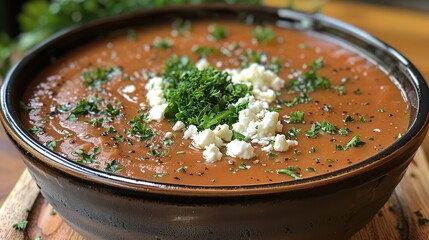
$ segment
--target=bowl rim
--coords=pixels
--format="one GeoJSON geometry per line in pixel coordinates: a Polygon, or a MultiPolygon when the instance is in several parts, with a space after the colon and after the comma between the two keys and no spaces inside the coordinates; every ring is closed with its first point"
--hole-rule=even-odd
{"type": "MultiPolygon", "coordinates": [[[[60,31],[30,50],[9,72],[2,85],[0,95],[0,105],[1,111],[0,118],[7,133],[19,147],[23,149],[40,162],[56,170],[79,179],[100,185],[139,192],[149,192],[167,195],[218,196],[260,195],[267,193],[286,192],[311,188],[330,184],[360,174],[371,166],[375,167],[381,165],[386,161],[387,157],[406,145],[411,143],[415,136],[424,133],[427,128],[428,122],[429,105],[424,103],[429,101],[429,91],[426,83],[422,76],[410,61],[392,47],[362,30],[341,21],[319,14],[310,14],[288,9],[262,6],[214,4],[205,4],[201,5],[180,5],[147,10],[141,10],[126,14],[97,20],[80,26],[60,31]],[[261,13],[273,16],[280,20],[285,19],[296,21],[303,27],[309,24],[323,24],[334,28],[378,47],[393,57],[405,66],[411,82],[416,90],[418,97],[417,113],[407,132],[398,140],[380,152],[356,164],[327,173],[299,180],[262,184],[234,186],[200,186],[155,182],[116,175],[81,165],[70,160],[52,151],[34,139],[30,135],[20,122],[19,112],[14,110],[10,90],[15,78],[19,77],[19,72],[34,60],[34,56],[48,49],[47,45],[76,34],[81,34],[115,22],[123,22],[141,18],[146,15],[155,14],[174,13],[183,14],[184,11],[205,11],[216,12],[229,11],[238,12],[261,13]]],[[[123,30],[127,26],[121,24],[123,30]]]]}

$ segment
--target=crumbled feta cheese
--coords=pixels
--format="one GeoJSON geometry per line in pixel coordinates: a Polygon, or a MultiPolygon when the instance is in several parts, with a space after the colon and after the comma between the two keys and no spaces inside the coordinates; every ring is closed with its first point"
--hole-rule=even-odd
{"type": "Polygon", "coordinates": [[[214,144],[209,144],[203,152],[203,157],[206,161],[207,162],[214,163],[212,162],[218,161],[221,159],[223,154],[220,151],[218,147],[214,144]]]}
{"type": "Polygon", "coordinates": [[[223,141],[210,129],[205,129],[204,131],[200,132],[194,136],[193,137],[193,145],[198,148],[203,148],[209,146],[210,144],[214,144],[218,147],[222,145],[223,143],[223,141]]]}
{"type": "Polygon", "coordinates": [[[275,151],[278,151],[283,152],[288,150],[290,146],[294,146],[298,145],[298,142],[294,140],[286,140],[286,139],[285,135],[281,134],[279,134],[275,136],[274,145],[273,147],[275,151]]]}
{"type": "Polygon", "coordinates": [[[125,86],[123,89],[122,87],[122,92],[125,93],[133,93],[136,89],[137,88],[133,85],[129,85],[125,86]]]}
{"type": "Polygon", "coordinates": [[[170,139],[174,136],[173,133],[169,132],[166,132],[165,135],[165,139],[170,139]]]}
{"type": "Polygon", "coordinates": [[[172,128],[173,131],[178,131],[184,128],[185,126],[185,124],[181,121],[177,121],[173,127],[172,128]]]}
{"type": "Polygon", "coordinates": [[[268,137],[270,136],[274,136],[276,132],[277,125],[279,114],[276,112],[267,112],[264,117],[260,123],[258,128],[257,131],[258,138],[268,137]]]}
{"type": "Polygon", "coordinates": [[[231,141],[232,136],[232,132],[227,124],[217,126],[214,130],[214,133],[220,138],[225,141],[231,141]]]}
{"type": "Polygon", "coordinates": [[[210,67],[210,63],[208,62],[206,58],[201,58],[201,59],[197,61],[195,65],[200,71],[204,69],[206,69],[210,67]]]}
{"type": "Polygon", "coordinates": [[[262,91],[258,89],[253,89],[253,95],[254,95],[256,99],[258,99],[266,101],[270,103],[274,101],[276,99],[276,95],[274,91],[271,89],[267,89],[269,90],[262,91]]]}
{"type": "Polygon", "coordinates": [[[187,129],[185,130],[184,134],[183,139],[187,139],[192,137],[198,133],[197,127],[194,125],[189,125],[187,129]]]}
{"type": "Polygon", "coordinates": [[[281,90],[283,87],[285,82],[274,73],[270,70],[264,68],[264,66],[254,63],[247,68],[240,70],[242,71],[232,70],[225,70],[230,74],[232,78],[233,83],[251,83],[254,89],[258,89],[264,91],[271,89],[277,91],[281,90]]]}
{"type": "Polygon", "coordinates": [[[242,159],[250,159],[256,156],[254,152],[254,149],[251,144],[244,141],[234,140],[233,140],[226,145],[227,150],[226,154],[229,156],[242,159]]]}
{"type": "Polygon", "coordinates": [[[152,107],[167,103],[166,102],[166,101],[163,94],[163,90],[161,89],[155,89],[147,92],[146,97],[150,106],[152,107]]]}
{"type": "Polygon", "coordinates": [[[168,104],[163,104],[153,107],[149,110],[148,119],[149,122],[155,120],[159,122],[164,119],[164,115],[167,105],[168,104]]]}
{"type": "Polygon", "coordinates": [[[266,146],[261,148],[261,150],[267,152],[272,152],[270,151],[274,148],[273,147],[271,144],[269,144],[266,146]]]}

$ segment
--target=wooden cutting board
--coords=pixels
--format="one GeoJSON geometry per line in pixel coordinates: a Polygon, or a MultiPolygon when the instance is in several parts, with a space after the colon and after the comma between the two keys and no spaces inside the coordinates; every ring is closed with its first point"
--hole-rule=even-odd
{"type": "MultiPolygon", "coordinates": [[[[429,222],[424,224],[419,222],[419,219],[423,222],[429,217],[429,163],[422,149],[419,149],[413,161],[409,167],[403,179],[394,192],[390,199],[385,205],[366,227],[353,236],[351,240],[392,240],[396,239],[413,240],[429,240],[429,222]],[[423,216],[418,216],[419,212],[423,216]]],[[[15,240],[24,239],[38,239],[37,236],[44,240],[57,239],[80,240],[84,239],[63,222],[61,218],[40,194],[38,189],[28,172],[25,170],[20,179],[0,210],[0,239],[11,239],[15,240]],[[27,219],[28,223],[26,229],[22,231],[14,229],[13,225],[22,221],[27,219]]]]}

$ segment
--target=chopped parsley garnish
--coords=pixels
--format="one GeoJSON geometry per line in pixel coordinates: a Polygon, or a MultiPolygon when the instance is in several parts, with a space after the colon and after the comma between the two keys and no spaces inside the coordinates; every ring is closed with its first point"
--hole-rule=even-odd
{"type": "Polygon", "coordinates": [[[28,221],[27,220],[23,220],[19,222],[12,225],[12,227],[16,230],[20,231],[24,231],[26,228],[28,224],[28,221]]]}
{"type": "Polygon", "coordinates": [[[356,89],[355,91],[354,89],[354,94],[358,95],[362,94],[361,90],[360,89],[356,89]]]}
{"type": "Polygon", "coordinates": [[[178,18],[173,22],[172,26],[177,32],[177,33],[181,35],[185,33],[186,32],[190,31],[192,27],[192,25],[191,21],[180,18],[178,18]]]}
{"type": "Polygon", "coordinates": [[[337,134],[337,128],[333,125],[327,121],[326,120],[323,120],[322,124],[321,122],[321,129],[322,131],[332,135],[337,134]]]}
{"type": "Polygon", "coordinates": [[[71,111],[68,117],[67,116],[67,120],[75,121],[77,120],[77,116],[82,116],[88,114],[96,114],[100,112],[100,110],[97,104],[97,102],[100,100],[91,98],[92,99],[84,99],[78,102],[76,106],[71,111]]]}
{"type": "Polygon", "coordinates": [[[354,122],[355,121],[353,117],[349,115],[347,115],[343,120],[344,123],[350,122],[354,122]]]}
{"type": "Polygon", "coordinates": [[[106,115],[111,116],[118,116],[120,115],[120,111],[119,108],[113,106],[113,105],[109,103],[109,105],[108,103],[104,112],[106,115]]]}
{"type": "Polygon", "coordinates": [[[224,39],[228,37],[229,33],[226,29],[217,25],[211,25],[209,28],[210,36],[209,34],[209,39],[211,40],[218,41],[224,39]]]}
{"type": "Polygon", "coordinates": [[[101,152],[100,148],[96,147],[93,151],[92,153],[85,153],[85,150],[82,148],[80,148],[74,151],[74,153],[81,157],[79,158],[74,160],[79,163],[94,163],[96,160],[96,156],[101,152]]]}
{"type": "Polygon", "coordinates": [[[429,223],[429,219],[425,217],[424,216],[420,210],[416,211],[413,213],[417,216],[419,225],[427,225],[425,224],[429,223]]]}
{"type": "Polygon", "coordinates": [[[307,103],[311,102],[312,99],[307,96],[302,96],[298,97],[294,97],[292,100],[293,101],[285,101],[284,104],[288,107],[292,107],[298,104],[303,103],[307,103]]]}
{"type": "Polygon", "coordinates": [[[309,167],[305,169],[309,172],[316,172],[316,169],[312,167],[309,167]]]}
{"type": "Polygon", "coordinates": [[[20,109],[24,111],[30,112],[30,111],[34,110],[34,108],[28,105],[21,101],[20,102],[20,109]]]}
{"type": "Polygon", "coordinates": [[[365,144],[365,142],[361,141],[361,137],[359,136],[355,136],[347,143],[345,148],[346,150],[351,148],[353,147],[357,147],[361,146],[365,144]]]}
{"type": "Polygon", "coordinates": [[[51,216],[55,216],[57,213],[55,209],[53,208],[52,207],[50,211],[49,212],[50,217],[51,216]]]}
{"type": "Polygon", "coordinates": [[[158,49],[168,49],[172,47],[173,45],[173,40],[172,40],[169,38],[161,38],[157,37],[157,39],[156,37],[153,43],[153,46],[158,49]]]}
{"type": "Polygon", "coordinates": [[[113,121],[109,118],[91,118],[93,119],[85,120],[85,122],[90,124],[95,127],[99,127],[100,126],[104,123],[107,123],[113,121]]]}
{"type": "Polygon", "coordinates": [[[152,175],[151,174],[151,178],[162,178],[168,175],[167,173],[160,173],[152,175]]]}
{"type": "Polygon", "coordinates": [[[344,150],[344,147],[338,144],[336,146],[336,150],[344,150]]]}
{"type": "Polygon", "coordinates": [[[304,112],[298,111],[294,111],[296,112],[291,112],[289,120],[289,123],[303,123],[303,124],[305,123],[304,116],[304,112]]]}
{"type": "Polygon", "coordinates": [[[217,51],[216,48],[210,47],[197,46],[193,46],[192,49],[193,52],[197,54],[202,58],[206,58],[207,57],[213,53],[217,51]]]}
{"type": "Polygon", "coordinates": [[[30,128],[29,131],[31,133],[36,135],[43,134],[45,131],[45,127],[43,126],[34,126],[30,128]]]}
{"type": "Polygon", "coordinates": [[[168,150],[164,150],[161,152],[160,153],[157,149],[153,149],[147,152],[149,153],[149,154],[156,157],[162,157],[166,156],[169,152],[168,150]]]}
{"type": "Polygon", "coordinates": [[[360,122],[365,123],[366,121],[365,117],[363,116],[359,116],[361,117],[357,120],[360,122]]]}
{"type": "Polygon", "coordinates": [[[102,69],[102,68],[97,67],[92,70],[87,70],[86,68],[83,72],[82,77],[83,84],[87,87],[88,87],[92,89],[100,89],[101,84],[110,81],[113,77],[115,75],[123,70],[119,67],[107,67],[106,69],[102,69]]]}
{"type": "Polygon", "coordinates": [[[294,127],[293,127],[289,129],[288,133],[290,136],[297,137],[301,130],[302,129],[298,128],[297,129],[294,127]]]}
{"type": "Polygon", "coordinates": [[[57,140],[48,140],[45,144],[45,146],[49,148],[49,149],[53,151],[56,147],[58,142],[64,141],[62,140],[64,139],[61,139],[57,140]]]}
{"type": "Polygon", "coordinates": [[[272,160],[276,159],[278,155],[274,153],[271,152],[267,154],[268,158],[271,160],[272,160]]]}
{"type": "Polygon", "coordinates": [[[106,163],[106,165],[104,169],[106,172],[117,173],[123,170],[120,166],[118,161],[114,160],[113,159],[110,163],[106,163]]]}
{"type": "Polygon", "coordinates": [[[181,168],[180,166],[177,170],[176,168],[176,172],[186,172],[186,168],[183,166],[181,168]]]}
{"type": "Polygon", "coordinates": [[[271,42],[275,39],[276,39],[276,35],[272,30],[270,27],[265,27],[257,26],[253,31],[253,36],[255,40],[259,43],[267,44],[271,42]]]}
{"type": "Polygon", "coordinates": [[[238,111],[246,108],[247,102],[234,106],[233,104],[250,92],[251,89],[245,84],[233,84],[229,74],[215,69],[209,69],[199,70],[193,66],[187,57],[172,57],[166,63],[164,75],[164,79],[167,83],[167,87],[163,90],[168,105],[165,112],[165,117],[170,121],[181,121],[188,124],[196,125],[199,130],[211,128],[217,125],[226,123],[230,125],[238,120],[238,111]]]}
{"type": "Polygon", "coordinates": [[[237,139],[236,140],[248,142],[250,140],[242,134],[234,130],[232,130],[232,140],[233,140],[237,139]]]}
{"type": "Polygon", "coordinates": [[[345,90],[344,86],[339,86],[335,88],[337,90],[338,94],[338,95],[343,96],[345,94],[345,90]]]}
{"type": "Polygon", "coordinates": [[[137,117],[136,116],[127,123],[132,127],[127,131],[126,131],[128,134],[139,137],[140,141],[146,141],[150,140],[154,136],[154,132],[149,128],[147,126],[147,114],[143,114],[140,110],[137,117]]]}
{"type": "Polygon", "coordinates": [[[276,57],[274,57],[272,58],[270,63],[266,64],[266,68],[270,69],[271,71],[275,73],[279,73],[281,70],[282,66],[280,58],[276,57]]]}
{"type": "Polygon", "coordinates": [[[343,136],[347,136],[349,134],[350,130],[347,128],[342,128],[338,130],[338,133],[343,136]]]}
{"type": "Polygon", "coordinates": [[[135,41],[137,38],[137,34],[135,30],[133,29],[129,29],[127,33],[127,40],[130,41],[135,41]]]}
{"type": "Polygon", "coordinates": [[[287,89],[298,92],[304,97],[308,97],[308,94],[318,89],[327,89],[331,88],[331,84],[329,79],[323,76],[322,77],[318,76],[317,71],[324,66],[323,58],[319,58],[309,64],[309,70],[305,71],[300,77],[291,81],[286,85],[287,89]]]}
{"type": "Polygon", "coordinates": [[[296,180],[298,180],[302,178],[298,176],[301,169],[298,167],[292,167],[288,166],[287,168],[283,169],[277,169],[276,172],[278,174],[284,174],[288,175],[296,180]]]}
{"type": "Polygon", "coordinates": [[[382,108],[377,110],[379,111],[377,112],[383,113],[386,111],[382,108]]]}
{"type": "Polygon", "coordinates": [[[318,58],[309,64],[310,69],[314,71],[316,71],[322,68],[325,64],[324,65],[324,61],[323,57],[320,57],[318,58]]]}
{"type": "Polygon", "coordinates": [[[315,153],[316,152],[316,148],[315,147],[311,147],[309,152],[311,153],[315,153]]]}
{"type": "Polygon", "coordinates": [[[317,138],[319,133],[320,125],[317,121],[316,123],[313,123],[310,129],[306,131],[305,135],[310,138],[317,138]]]}

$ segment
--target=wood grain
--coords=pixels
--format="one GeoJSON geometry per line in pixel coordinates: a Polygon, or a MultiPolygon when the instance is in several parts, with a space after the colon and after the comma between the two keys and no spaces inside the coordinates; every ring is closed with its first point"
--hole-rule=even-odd
{"type": "Polygon", "coordinates": [[[3,205],[0,210],[0,239],[4,240],[9,239],[24,239],[25,233],[24,231],[15,230],[12,226],[17,223],[27,219],[29,214],[31,214],[31,209],[35,206],[34,203],[36,198],[39,194],[39,190],[28,171],[26,169],[21,176],[18,182],[10,194],[3,205]]]}

